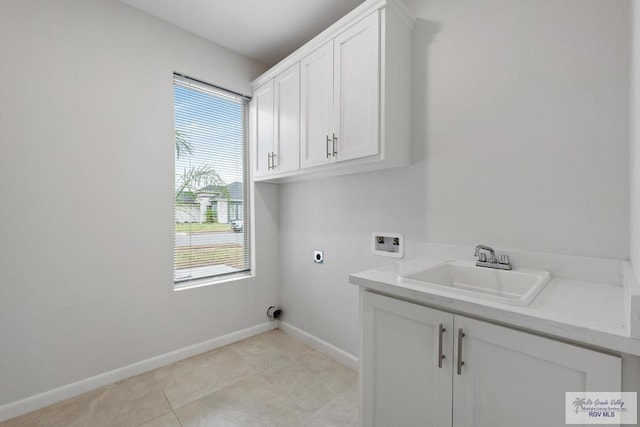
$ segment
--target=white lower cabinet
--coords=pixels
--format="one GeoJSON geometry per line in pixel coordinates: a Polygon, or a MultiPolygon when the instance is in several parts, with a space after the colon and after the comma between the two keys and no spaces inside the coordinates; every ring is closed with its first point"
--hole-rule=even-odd
{"type": "Polygon", "coordinates": [[[565,391],[621,391],[621,358],[550,339],[393,298],[362,291],[361,413],[362,426],[505,427],[565,426],[565,391]]]}
{"type": "Polygon", "coordinates": [[[361,372],[362,426],[451,426],[452,410],[453,314],[448,313],[363,291],[361,372]],[[442,364],[438,363],[440,342],[442,336],[442,364]],[[440,334],[440,325],[446,330],[440,334]]]}

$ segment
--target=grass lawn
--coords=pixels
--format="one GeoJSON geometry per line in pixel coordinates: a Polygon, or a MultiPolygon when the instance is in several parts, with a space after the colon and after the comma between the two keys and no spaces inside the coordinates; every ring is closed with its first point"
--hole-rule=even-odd
{"type": "Polygon", "coordinates": [[[231,232],[232,230],[230,224],[206,223],[176,223],[176,227],[175,229],[177,233],[200,233],[223,232],[231,232]]]}
{"type": "Polygon", "coordinates": [[[175,254],[175,269],[181,269],[191,267],[199,267],[224,264],[237,269],[244,268],[243,255],[243,249],[242,245],[234,244],[217,244],[212,245],[177,247],[175,254]]]}

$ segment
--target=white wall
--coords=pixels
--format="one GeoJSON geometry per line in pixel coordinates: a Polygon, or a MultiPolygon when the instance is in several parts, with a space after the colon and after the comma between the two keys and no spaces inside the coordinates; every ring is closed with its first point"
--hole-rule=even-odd
{"type": "Polygon", "coordinates": [[[424,166],[418,164],[412,167],[322,180],[287,184],[281,187],[280,299],[283,310],[283,320],[353,355],[358,355],[359,328],[357,287],[347,283],[348,274],[391,262],[393,258],[384,258],[372,255],[370,249],[371,232],[401,232],[405,237],[405,257],[415,256],[415,242],[424,241],[424,198],[412,196],[412,192],[424,183],[424,166]],[[325,250],[324,265],[313,263],[314,249],[325,250]]]}
{"type": "Polygon", "coordinates": [[[631,73],[631,144],[630,149],[631,153],[630,157],[631,161],[631,177],[630,181],[631,187],[631,204],[630,227],[631,243],[630,241],[631,252],[630,257],[636,278],[640,278],[640,116],[640,5],[639,0],[635,0],[632,4],[631,22],[632,20],[631,73]]]}
{"type": "Polygon", "coordinates": [[[0,192],[3,202],[0,212],[0,406],[43,391],[267,321],[265,309],[277,300],[277,254],[271,248],[278,241],[279,191],[275,186],[261,185],[256,197],[258,278],[179,292],[172,291],[173,239],[173,70],[182,72],[236,91],[250,93],[249,82],[265,70],[258,64],[112,0],[88,1],[82,0],[2,2],[0,9],[0,50],[2,58],[0,100],[0,192]]]}
{"type": "Polygon", "coordinates": [[[390,261],[369,255],[369,236],[372,231],[396,231],[404,233],[410,243],[425,241],[467,245],[483,243],[500,248],[625,259],[629,257],[629,150],[629,4],[627,0],[407,0],[419,19],[414,35],[414,95],[413,165],[404,169],[281,186],[281,298],[284,320],[357,356],[358,305],[356,288],[347,283],[347,273],[390,261]],[[326,264],[320,267],[311,263],[312,249],[325,249],[326,264]]]}
{"type": "Polygon", "coordinates": [[[426,192],[428,210],[426,215],[428,236],[430,241],[471,244],[482,241],[502,247],[580,255],[619,258],[628,258],[628,99],[629,5],[626,0],[555,0],[535,1],[492,0],[486,1],[428,2],[419,15],[437,23],[440,28],[429,48],[428,86],[430,119],[426,192]]]}

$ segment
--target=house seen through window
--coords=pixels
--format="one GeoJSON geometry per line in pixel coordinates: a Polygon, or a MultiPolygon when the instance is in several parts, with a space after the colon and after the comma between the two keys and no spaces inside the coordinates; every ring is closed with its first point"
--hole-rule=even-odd
{"type": "Polygon", "coordinates": [[[174,278],[177,287],[189,285],[192,280],[207,278],[221,278],[249,272],[250,266],[247,177],[248,164],[247,151],[247,98],[179,75],[174,75],[175,133],[175,231],[174,278]]]}

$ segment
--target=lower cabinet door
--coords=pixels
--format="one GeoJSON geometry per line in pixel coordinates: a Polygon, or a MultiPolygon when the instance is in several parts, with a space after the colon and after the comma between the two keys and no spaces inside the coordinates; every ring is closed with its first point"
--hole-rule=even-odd
{"type": "Polygon", "coordinates": [[[455,320],[454,342],[455,364],[453,374],[453,426],[458,427],[543,427],[565,426],[565,392],[582,391],[621,391],[621,358],[483,322],[456,315],[455,320]],[[458,356],[463,363],[458,373],[458,356]]]}
{"type": "Polygon", "coordinates": [[[362,323],[361,376],[361,426],[397,427],[428,426],[439,427],[452,425],[452,395],[453,331],[453,315],[416,304],[367,292],[361,291],[362,323]]]}

